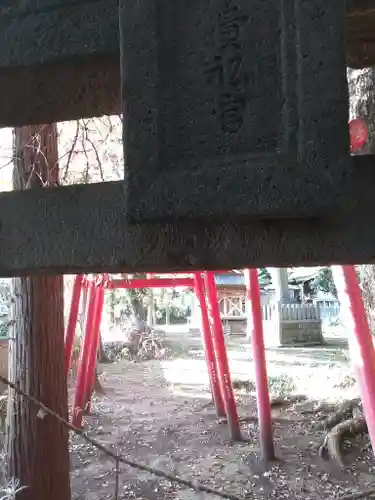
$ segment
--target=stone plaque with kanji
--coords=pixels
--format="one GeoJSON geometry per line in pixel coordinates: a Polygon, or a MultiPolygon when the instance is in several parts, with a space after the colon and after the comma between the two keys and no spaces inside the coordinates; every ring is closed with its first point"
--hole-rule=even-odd
{"type": "Polygon", "coordinates": [[[131,221],[214,218],[285,218],[326,216],[341,210],[349,167],[348,126],[348,98],[344,46],[345,2],[314,0],[206,0],[143,1],[121,0],[120,25],[125,159],[126,209],[131,221]]]}

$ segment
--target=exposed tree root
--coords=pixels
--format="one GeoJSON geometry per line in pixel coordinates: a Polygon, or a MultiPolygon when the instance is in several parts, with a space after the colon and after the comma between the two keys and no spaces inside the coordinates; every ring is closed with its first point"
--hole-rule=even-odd
{"type": "Polygon", "coordinates": [[[329,413],[334,411],[337,407],[337,405],[328,403],[326,401],[322,401],[317,404],[317,405],[310,409],[301,410],[300,413],[303,415],[313,414],[320,413],[329,413]]]}
{"type": "Polygon", "coordinates": [[[348,419],[352,417],[354,408],[358,406],[360,402],[358,398],[350,400],[344,401],[340,406],[338,410],[328,417],[323,421],[319,423],[314,426],[316,430],[328,430],[332,429],[340,422],[348,419]]]}
{"type": "Polygon", "coordinates": [[[343,421],[334,426],[326,435],[322,444],[319,450],[319,453],[322,458],[327,459],[331,458],[335,459],[340,466],[344,468],[344,463],[342,453],[342,440],[346,437],[366,433],[367,431],[367,425],[364,417],[360,417],[356,418],[351,418],[343,421]]]}

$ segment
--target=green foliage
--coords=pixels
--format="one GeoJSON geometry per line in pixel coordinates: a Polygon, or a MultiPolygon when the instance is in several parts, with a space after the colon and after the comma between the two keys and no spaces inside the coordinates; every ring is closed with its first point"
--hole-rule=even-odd
{"type": "Polygon", "coordinates": [[[260,268],[259,271],[259,278],[260,282],[262,282],[266,281],[271,280],[271,275],[267,269],[268,268],[260,268]]]}
{"type": "Polygon", "coordinates": [[[168,311],[166,307],[162,305],[157,307],[156,312],[156,317],[157,323],[162,325],[167,323],[167,313],[168,315],[168,324],[181,324],[186,323],[187,317],[191,315],[191,308],[188,306],[183,309],[179,307],[171,306],[168,311]]]}
{"type": "MultiPolygon", "coordinates": [[[[150,304],[154,301],[156,319],[159,324],[170,323],[174,324],[185,322],[187,317],[191,314],[191,308],[192,292],[189,290],[182,291],[177,289],[152,289],[142,288],[140,289],[122,289],[112,290],[106,296],[106,306],[112,317],[112,322],[119,320],[124,316],[132,316],[133,314],[143,320],[147,320],[147,311],[150,304]]],[[[113,275],[113,278],[126,279],[146,279],[146,274],[137,273],[133,274],[113,275]]]]}
{"type": "Polygon", "coordinates": [[[337,298],[337,292],[335,284],[333,278],[331,269],[328,267],[321,270],[318,275],[312,283],[313,287],[316,291],[322,291],[328,294],[332,294],[333,296],[337,298]]]}
{"type": "Polygon", "coordinates": [[[3,321],[5,322],[0,322],[0,337],[9,337],[10,330],[10,326],[9,321],[3,321]]]}
{"type": "MultiPolygon", "coordinates": [[[[8,311],[10,311],[12,299],[12,283],[11,279],[0,279],[0,302],[2,306],[4,305],[8,307],[8,311]]],[[[8,315],[4,316],[0,316],[0,338],[9,337],[10,331],[10,324],[8,315]]],[[[4,314],[3,310],[1,314],[4,314]]]]}

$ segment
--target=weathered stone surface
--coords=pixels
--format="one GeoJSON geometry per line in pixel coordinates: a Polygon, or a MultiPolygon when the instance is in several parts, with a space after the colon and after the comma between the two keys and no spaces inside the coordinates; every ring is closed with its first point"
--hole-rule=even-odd
{"type": "Polygon", "coordinates": [[[320,320],[311,320],[309,321],[281,321],[279,327],[279,345],[283,346],[321,344],[323,343],[322,326],[320,320]]]}
{"type": "Polygon", "coordinates": [[[311,345],[323,344],[322,324],[320,320],[300,320],[282,321],[274,319],[264,321],[264,337],[266,347],[292,346],[311,345]]]}
{"type": "Polygon", "coordinates": [[[0,2],[0,125],[15,126],[38,123],[46,123],[99,115],[116,113],[120,111],[120,80],[117,0],[78,0],[71,2],[60,0],[8,0],[0,2]]]}
{"type": "Polygon", "coordinates": [[[125,207],[125,189],[123,183],[109,183],[45,189],[18,193],[0,193],[0,276],[30,274],[38,272],[60,273],[117,271],[133,272],[205,269],[223,269],[270,266],[274,267],[325,264],[375,263],[375,233],[371,225],[372,215],[375,211],[375,198],[372,193],[375,182],[375,171],[373,158],[353,157],[353,170],[357,173],[351,180],[352,189],[348,197],[348,214],[342,217],[319,220],[282,220],[245,222],[218,220],[214,223],[187,221],[165,224],[128,225],[125,207]]]}
{"type": "Polygon", "coordinates": [[[342,203],[348,165],[348,101],[343,33],[345,10],[345,2],[307,1],[265,2],[261,0],[220,0],[205,2],[199,0],[166,2],[121,0],[120,19],[122,54],[125,137],[129,216],[136,221],[213,217],[309,217],[332,213],[342,203]]]}
{"type": "MultiPolygon", "coordinates": [[[[116,0],[0,0],[0,124],[8,126],[50,122],[117,112],[120,108],[119,96],[120,78],[118,63],[119,52],[118,41],[118,8],[116,0]]],[[[349,0],[347,22],[347,62],[354,67],[375,66],[375,35],[374,24],[375,0],[349,0]]],[[[339,17],[335,24],[341,23],[339,17]]]]}

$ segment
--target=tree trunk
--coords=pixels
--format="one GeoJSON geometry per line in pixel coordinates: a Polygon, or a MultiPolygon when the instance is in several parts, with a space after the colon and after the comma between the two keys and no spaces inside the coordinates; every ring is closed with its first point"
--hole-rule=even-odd
{"type": "Polygon", "coordinates": [[[98,356],[98,361],[101,363],[108,363],[109,361],[109,360],[105,352],[104,345],[102,337],[102,335],[100,335],[99,343],[98,356]]]}
{"type": "MultiPolygon", "coordinates": [[[[375,154],[375,68],[369,68],[362,70],[348,70],[348,79],[350,94],[350,112],[351,118],[360,117],[364,118],[368,127],[369,137],[364,149],[361,153],[375,154]]],[[[365,308],[372,333],[374,334],[375,330],[375,266],[370,265],[357,266],[357,270],[359,279],[365,308]]]]}
{"type": "MultiPolygon", "coordinates": [[[[38,399],[62,417],[68,418],[67,391],[64,358],[63,276],[41,276],[14,278],[15,301],[13,310],[15,323],[10,347],[10,377],[22,390],[38,399]]],[[[10,408],[8,424],[8,476],[19,479],[21,486],[27,486],[17,496],[17,500],[70,500],[70,490],[68,436],[67,429],[51,416],[45,415],[18,394],[12,393],[10,397],[10,408]]],[[[40,188],[58,184],[57,130],[56,125],[20,127],[14,132],[14,151],[16,160],[14,171],[14,189],[40,188]]]]}
{"type": "Polygon", "coordinates": [[[154,290],[150,288],[148,297],[147,314],[147,324],[151,326],[155,324],[154,322],[155,320],[155,305],[154,290]]]}
{"type": "MultiPolygon", "coordinates": [[[[147,321],[147,310],[145,306],[145,295],[148,293],[144,293],[144,290],[140,289],[136,290],[132,289],[127,289],[126,294],[128,303],[131,309],[132,315],[134,319],[138,319],[142,321],[147,321]]],[[[145,279],[147,274],[136,273],[138,274],[122,274],[122,279],[129,279],[138,278],[145,279]]]]}
{"type": "Polygon", "coordinates": [[[146,310],[143,302],[143,298],[139,297],[137,292],[133,290],[127,290],[128,303],[129,303],[132,313],[133,318],[135,319],[137,318],[143,321],[147,320],[146,319],[146,310]]]}
{"type": "Polygon", "coordinates": [[[165,320],[165,324],[168,325],[170,324],[170,318],[171,314],[170,307],[170,298],[168,295],[167,300],[165,311],[166,316],[165,320]]]}
{"type": "Polygon", "coordinates": [[[367,68],[375,65],[375,32],[374,28],[375,18],[375,0],[348,0],[347,5],[346,44],[347,60],[347,65],[352,68],[367,68]]]}

